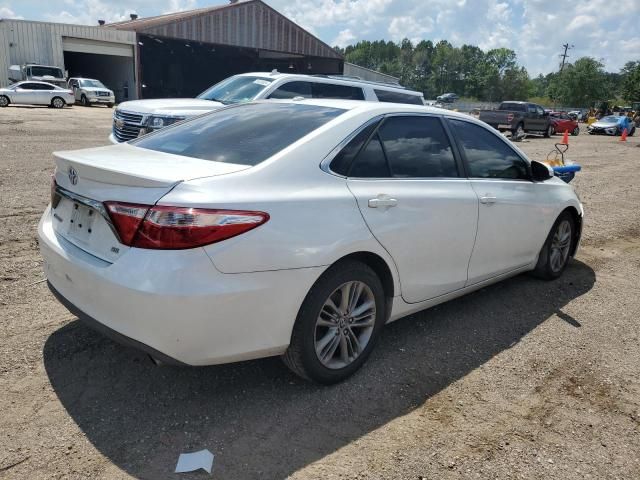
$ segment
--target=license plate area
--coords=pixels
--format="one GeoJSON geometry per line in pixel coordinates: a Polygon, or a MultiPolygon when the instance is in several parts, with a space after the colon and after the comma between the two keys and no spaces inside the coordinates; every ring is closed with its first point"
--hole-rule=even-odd
{"type": "Polygon", "coordinates": [[[511,127],[510,125],[504,124],[500,124],[499,123],[498,128],[510,129],[511,127]]]}
{"type": "Polygon", "coordinates": [[[71,210],[71,217],[69,220],[67,232],[69,236],[82,242],[88,244],[90,243],[90,238],[93,233],[93,228],[95,220],[100,213],[90,207],[74,201],[71,210]]]}

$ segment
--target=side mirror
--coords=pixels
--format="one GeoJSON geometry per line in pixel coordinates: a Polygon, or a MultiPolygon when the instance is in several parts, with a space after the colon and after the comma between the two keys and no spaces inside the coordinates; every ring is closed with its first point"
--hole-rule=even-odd
{"type": "Polygon", "coordinates": [[[534,160],[531,162],[532,178],[535,181],[542,181],[547,180],[553,177],[554,173],[553,169],[549,166],[543,163],[534,160]]]}

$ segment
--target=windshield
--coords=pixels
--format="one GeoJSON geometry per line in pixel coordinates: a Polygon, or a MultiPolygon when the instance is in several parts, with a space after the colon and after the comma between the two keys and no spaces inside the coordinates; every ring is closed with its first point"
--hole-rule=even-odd
{"type": "Polygon", "coordinates": [[[262,77],[244,76],[235,76],[225,79],[204,92],[200,94],[197,98],[221,102],[225,104],[231,104],[251,101],[274,80],[262,77]]]}
{"type": "Polygon", "coordinates": [[[35,66],[31,66],[31,76],[36,76],[40,77],[45,76],[51,76],[57,78],[63,78],[63,75],[61,69],[55,67],[35,66]]]}
{"type": "Polygon", "coordinates": [[[156,133],[132,142],[134,146],[152,150],[206,160],[243,165],[257,165],[343,113],[344,109],[286,103],[252,103],[222,109],[161,130],[156,133]]]}
{"type": "Polygon", "coordinates": [[[80,82],[80,86],[84,87],[97,88],[107,88],[100,81],[91,79],[83,79],[78,82],[80,82]]]}
{"type": "Polygon", "coordinates": [[[607,123],[617,123],[619,118],[620,117],[614,116],[605,116],[607,117],[603,117],[600,121],[607,123]]]}

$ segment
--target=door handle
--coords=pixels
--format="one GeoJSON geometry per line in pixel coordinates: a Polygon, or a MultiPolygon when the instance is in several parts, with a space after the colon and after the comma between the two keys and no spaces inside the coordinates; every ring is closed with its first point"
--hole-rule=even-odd
{"type": "Polygon", "coordinates": [[[388,195],[381,194],[374,198],[368,200],[368,204],[369,208],[390,207],[394,207],[398,204],[397,199],[389,197],[388,195]]]}
{"type": "Polygon", "coordinates": [[[497,198],[494,196],[490,194],[485,194],[484,196],[480,197],[480,202],[483,204],[492,204],[496,203],[497,198]]]}

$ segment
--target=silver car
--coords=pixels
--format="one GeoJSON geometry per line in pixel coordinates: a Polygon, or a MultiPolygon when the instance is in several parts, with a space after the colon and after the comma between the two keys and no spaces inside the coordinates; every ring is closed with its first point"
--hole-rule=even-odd
{"type": "Polygon", "coordinates": [[[4,88],[0,88],[0,107],[6,107],[12,104],[45,105],[55,108],[62,108],[66,105],[73,105],[75,101],[73,92],[46,82],[32,81],[21,81],[4,88]]]}

